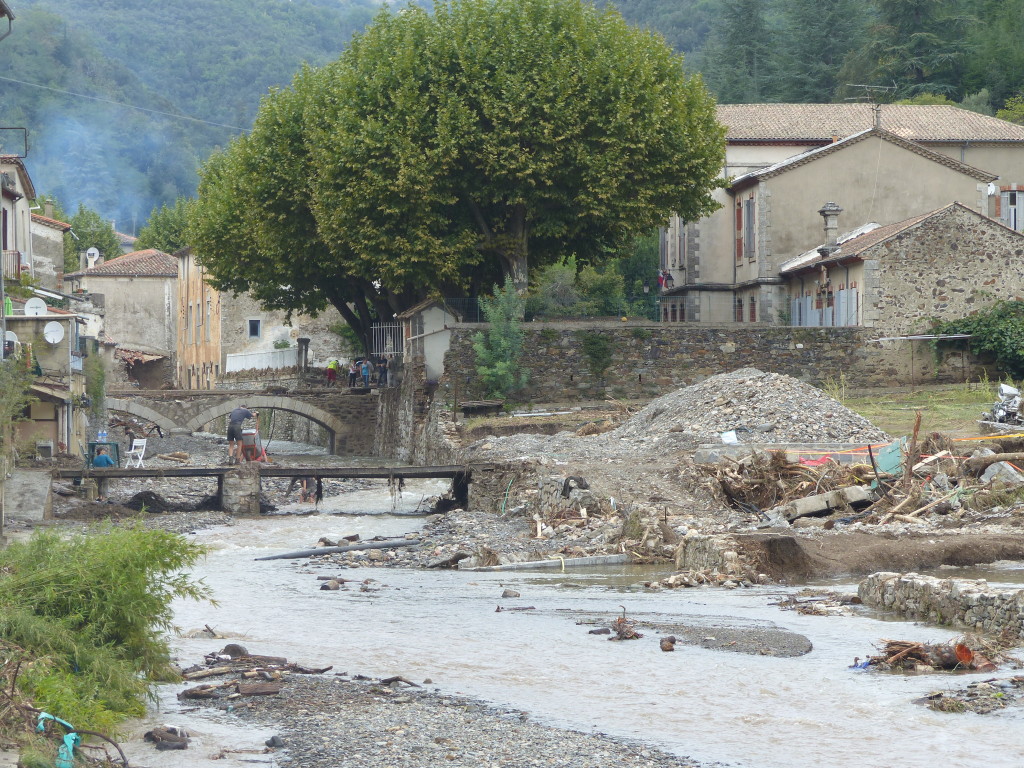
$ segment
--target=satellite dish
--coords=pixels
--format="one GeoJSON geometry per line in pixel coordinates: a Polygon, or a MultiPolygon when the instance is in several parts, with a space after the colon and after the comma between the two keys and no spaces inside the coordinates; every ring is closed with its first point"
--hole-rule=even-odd
{"type": "Polygon", "coordinates": [[[88,268],[92,268],[94,266],[100,255],[99,250],[95,247],[90,247],[86,252],[88,268]]]}
{"type": "Polygon", "coordinates": [[[44,326],[43,335],[45,340],[50,344],[57,344],[64,338],[65,332],[63,325],[60,323],[55,321],[51,321],[44,326]]]}
{"type": "Polygon", "coordinates": [[[5,341],[17,343],[19,341],[18,337],[14,331],[7,330],[5,334],[5,341]]]}
{"type": "Polygon", "coordinates": [[[28,316],[37,316],[47,314],[48,308],[44,300],[34,296],[26,301],[24,309],[24,314],[28,316]]]}

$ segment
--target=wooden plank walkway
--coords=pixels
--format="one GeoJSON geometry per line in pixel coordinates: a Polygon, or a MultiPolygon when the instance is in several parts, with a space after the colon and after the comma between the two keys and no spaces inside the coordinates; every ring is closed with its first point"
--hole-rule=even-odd
{"type": "MultiPolygon", "coordinates": [[[[284,467],[253,461],[249,466],[256,466],[261,477],[273,477],[284,478],[299,477],[377,479],[400,478],[404,479],[443,478],[468,480],[472,473],[472,467],[465,465],[373,467],[284,467]]],[[[116,468],[54,469],[53,477],[62,479],[87,477],[102,478],[128,478],[222,477],[239,468],[235,466],[215,466],[211,467],[116,468]]]]}

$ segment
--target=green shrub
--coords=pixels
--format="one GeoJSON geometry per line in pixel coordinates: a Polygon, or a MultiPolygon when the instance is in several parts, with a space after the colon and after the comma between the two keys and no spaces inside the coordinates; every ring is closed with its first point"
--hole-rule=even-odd
{"type": "MultiPolygon", "coordinates": [[[[1019,379],[1024,377],[1024,301],[1014,300],[1000,300],[987,309],[980,310],[964,318],[944,322],[934,321],[930,332],[937,335],[970,334],[969,347],[973,354],[990,357],[1000,371],[1019,379]]],[[[934,342],[936,351],[959,344],[963,341],[946,341],[938,340],[934,342]]]]}
{"type": "Polygon", "coordinates": [[[581,342],[584,354],[587,360],[587,368],[596,379],[601,379],[611,364],[613,347],[611,339],[608,335],[598,332],[582,331],[577,334],[581,342]]]}
{"type": "Polygon", "coordinates": [[[476,370],[487,391],[488,396],[502,398],[506,397],[524,386],[528,378],[528,373],[520,368],[524,339],[522,324],[525,301],[518,293],[511,279],[507,277],[504,286],[500,290],[496,285],[493,298],[481,297],[480,304],[486,319],[490,324],[490,329],[485,333],[477,333],[472,340],[476,359],[476,370]]]}
{"type": "Polygon", "coordinates": [[[210,591],[183,572],[203,554],[203,548],[175,534],[134,528],[108,528],[92,535],[64,538],[53,532],[38,532],[27,542],[14,544],[0,552],[0,638],[23,649],[29,660],[18,679],[19,688],[40,707],[82,728],[108,731],[126,717],[142,714],[149,681],[174,679],[165,634],[172,626],[171,601],[176,598],[207,599],[210,591]]]}

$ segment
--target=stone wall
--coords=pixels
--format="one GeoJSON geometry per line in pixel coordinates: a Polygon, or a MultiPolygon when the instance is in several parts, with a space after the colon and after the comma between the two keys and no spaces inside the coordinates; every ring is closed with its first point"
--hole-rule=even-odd
{"type": "MultiPolygon", "coordinates": [[[[927,342],[876,342],[878,330],[863,328],[808,328],[732,326],[711,327],[632,322],[595,321],[586,323],[526,323],[525,355],[521,365],[529,372],[529,383],[517,400],[555,403],[612,396],[618,398],[649,398],[698,382],[715,374],[751,365],[766,371],[783,373],[814,384],[845,376],[848,386],[882,386],[929,382],[959,382],[978,374],[978,362],[957,352],[947,353],[939,363],[927,342]],[[584,344],[594,336],[605,338],[612,363],[601,375],[594,375],[584,344]]],[[[456,390],[460,399],[484,397],[475,369],[472,336],[484,326],[462,323],[453,327],[451,347],[446,356],[442,393],[448,397],[456,390]]]]}
{"type": "Polygon", "coordinates": [[[423,361],[413,362],[397,386],[378,390],[379,398],[377,421],[378,435],[375,454],[408,464],[425,465],[451,465],[463,463],[462,452],[454,435],[455,429],[451,412],[440,393],[425,384],[425,373],[423,361]]]}
{"type": "Polygon", "coordinates": [[[922,332],[932,318],[956,319],[993,304],[997,299],[1019,297],[1024,291],[1024,278],[1019,268],[1024,252],[1024,236],[999,223],[958,205],[952,205],[899,235],[868,250],[862,255],[865,260],[865,292],[868,297],[864,313],[866,323],[884,331],[884,337],[922,332]]]}
{"type": "Polygon", "coordinates": [[[882,572],[871,575],[860,583],[858,593],[864,604],[898,612],[910,618],[982,632],[995,634],[1007,630],[1017,637],[1024,637],[1024,590],[997,590],[989,588],[985,580],[941,579],[910,573],[904,574],[882,572]]]}

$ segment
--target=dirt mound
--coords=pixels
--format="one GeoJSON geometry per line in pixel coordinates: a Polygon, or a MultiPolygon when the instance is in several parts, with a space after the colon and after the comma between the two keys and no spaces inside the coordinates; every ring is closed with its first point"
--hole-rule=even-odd
{"type": "Polygon", "coordinates": [[[126,507],[139,511],[144,509],[148,512],[153,513],[161,513],[172,509],[172,505],[160,495],[150,490],[145,490],[134,495],[129,501],[125,502],[126,507]]]}
{"type": "Polygon", "coordinates": [[[869,422],[820,390],[789,376],[764,372],[754,368],[744,368],[729,373],[713,376],[698,384],[678,390],[656,399],[610,434],[614,437],[629,438],[670,433],[686,433],[694,436],[698,442],[720,442],[722,432],[736,430],[741,442],[872,442],[888,442],[889,437],[869,422]]]}

